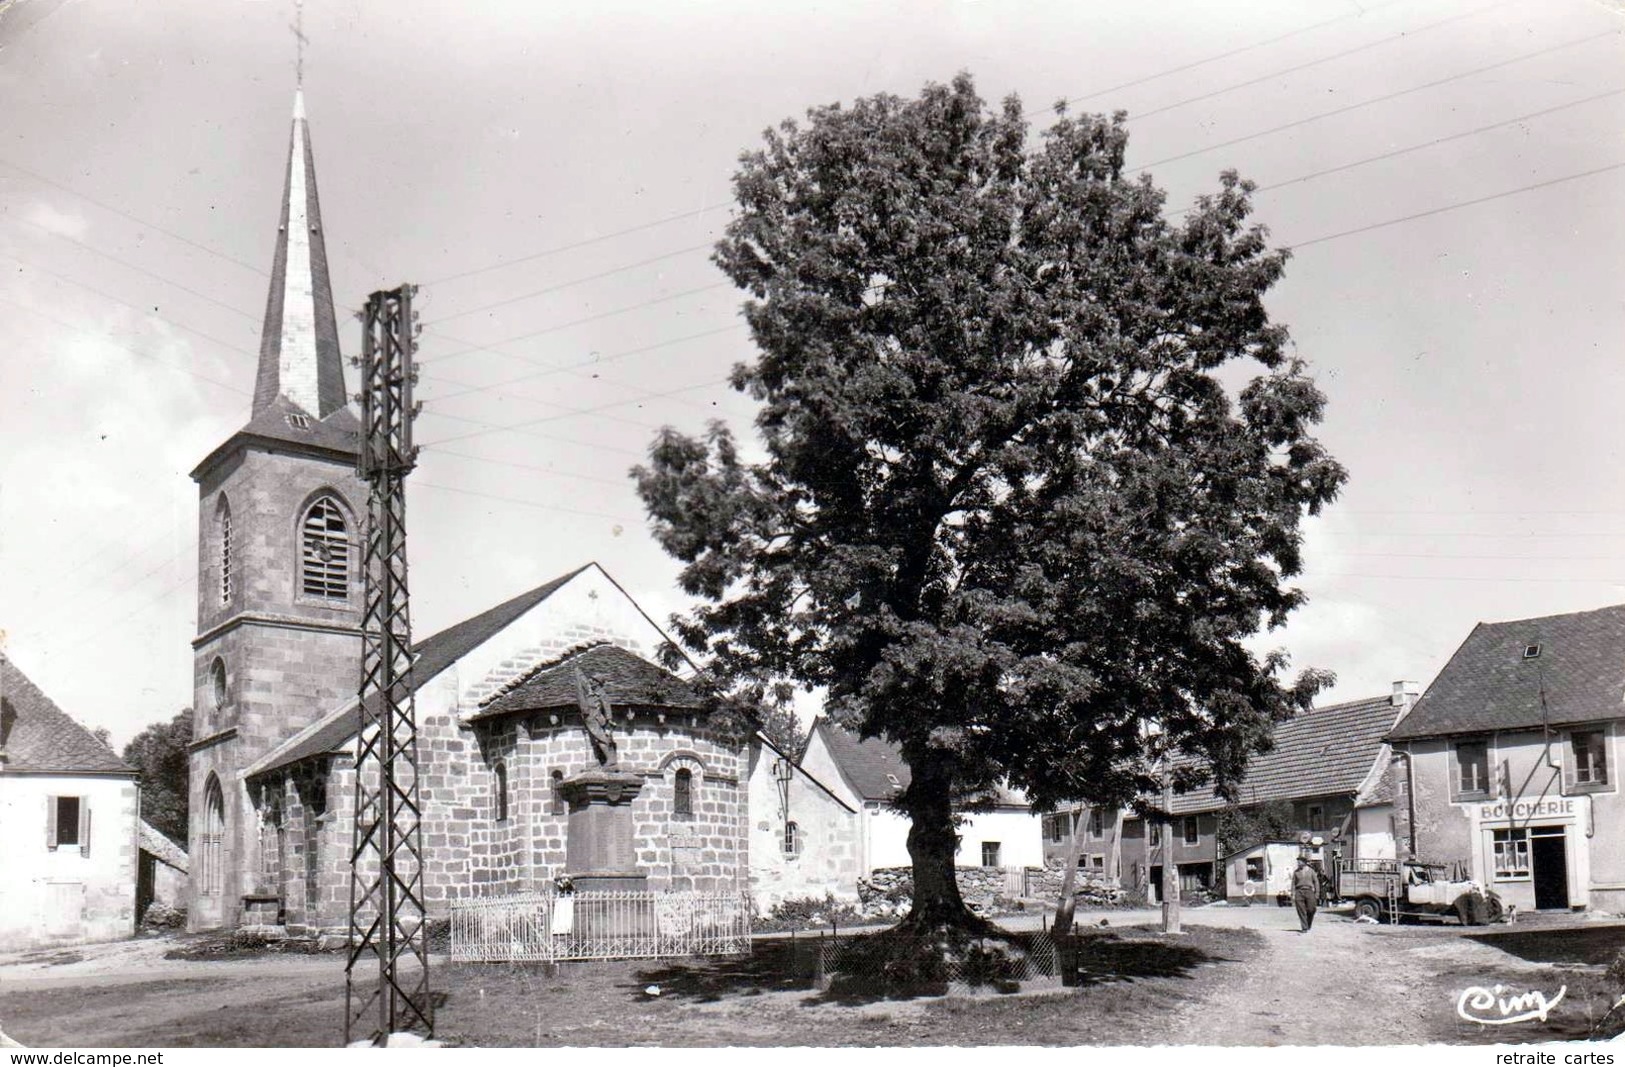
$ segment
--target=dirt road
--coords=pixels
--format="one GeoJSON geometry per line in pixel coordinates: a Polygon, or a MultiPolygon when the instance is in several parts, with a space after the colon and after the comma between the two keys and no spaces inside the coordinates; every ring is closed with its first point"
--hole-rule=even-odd
{"type": "Polygon", "coordinates": [[[1286,908],[1231,909],[1221,918],[1220,909],[1202,909],[1199,922],[1244,923],[1265,937],[1265,952],[1224,971],[1224,978],[1200,1001],[1189,1004],[1168,1027],[1176,1041],[1241,1046],[1411,1044],[1481,1040],[1490,1036],[1490,1029],[1460,1019],[1455,1002],[1466,986],[1502,983],[1521,988],[1556,988],[1560,981],[1549,964],[1531,963],[1459,935],[1453,928],[1377,927],[1354,923],[1347,916],[1322,912],[1309,933],[1299,933],[1295,912],[1286,908]]]}

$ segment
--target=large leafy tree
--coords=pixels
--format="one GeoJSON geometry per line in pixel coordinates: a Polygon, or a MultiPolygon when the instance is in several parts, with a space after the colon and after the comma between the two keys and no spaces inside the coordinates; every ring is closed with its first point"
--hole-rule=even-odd
{"type": "Polygon", "coordinates": [[[184,847],[188,837],[188,746],[193,738],[193,711],[186,707],[170,721],[150,724],[125,747],[122,760],[140,773],[141,789],[141,817],[156,829],[184,847]]]}
{"type": "Polygon", "coordinates": [[[732,384],[757,399],[761,458],[749,461],[721,423],[696,439],[665,428],[634,475],[661,544],[684,564],[681,584],[702,606],[675,624],[719,686],[744,699],[768,699],[786,683],[827,687],[827,711],[839,724],[897,743],[913,774],[896,803],[911,819],[915,925],[972,925],[953,879],[955,814],[1002,780],[1025,789],[1039,806],[1070,799],[1122,805],[1155,794],[1162,765],[1229,790],[1276,721],[1305,705],[1327,678],[1314,671],[1286,681],[1284,655],[1253,656],[1243,641],[1283,622],[1304,596],[1286,583],[1300,568],[1298,523],[1333,498],[1346,475],[1310,434],[1325,402],[1263,303],[1287,261],[1248,220],[1251,185],[1229,173],[1178,222],[1149,178],[1124,174],[1124,117],[1058,114],[1035,144],[1018,100],[988,107],[965,75],[909,100],[888,94],[817,110],[765,133],[765,145],[744,155],[734,182],[738,207],[713,259],[748,296],[744,310],[759,356],[734,370],[732,384]]]}

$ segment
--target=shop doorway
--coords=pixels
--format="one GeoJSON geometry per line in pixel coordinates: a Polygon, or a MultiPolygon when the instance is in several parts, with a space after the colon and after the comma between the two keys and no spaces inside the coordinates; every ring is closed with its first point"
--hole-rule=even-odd
{"type": "Polygon", "coordinates": [[[1569,905],[1565,836],[1563,827],[1558,826],[1530,828],[1532,877],[1536,909],[1567,909],[1569,905]]]}

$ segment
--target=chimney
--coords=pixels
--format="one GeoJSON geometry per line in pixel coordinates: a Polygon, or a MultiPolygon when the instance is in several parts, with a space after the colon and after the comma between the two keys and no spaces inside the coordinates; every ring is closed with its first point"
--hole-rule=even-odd
{"type": "Polygon", "coordinates": [[[1419,691],[1418,682],[1401,680],[1392,683],[1391,706],[1408,711],[1415,702],[1419,691]]]}

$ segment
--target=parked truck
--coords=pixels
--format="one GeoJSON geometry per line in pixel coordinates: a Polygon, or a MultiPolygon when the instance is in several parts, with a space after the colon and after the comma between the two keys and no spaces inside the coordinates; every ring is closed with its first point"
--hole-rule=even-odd
{"type": "Polygon", "coordinates": [[[1396,922],[1410,919],[1443,921],[1453,916],[1466,926],[1502,921],[1506,912],[1498,896],[1465,877],[1462,866],[1409,860],[1347,860],[1336,863],[1332,891],[1334,897],[1354,902],[1356,916],[1379,922],[1396,922]]]}

